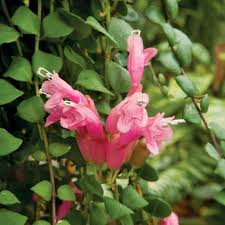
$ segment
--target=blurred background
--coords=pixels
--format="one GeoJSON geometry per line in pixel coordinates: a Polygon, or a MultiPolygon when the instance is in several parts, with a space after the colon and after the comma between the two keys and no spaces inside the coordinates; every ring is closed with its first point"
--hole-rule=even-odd
{"type": "MultiPolygon", "coordinates": [[[[159,156],[151,160],[151,164],[160,171],[159,180],[155,183],[149,184],[153,189],[174,205],[174,209],[181,218],[181,225],[225,225],[225,195],[222,191],[225,185],[224,180],[214,173],[216,162],[205,154],[204,147],[207,141],[207,136],[201,134],[205,132],[197,118],[194,125],[187,123],[175,128],[173,141],[166,145],[166,150],[159,156]]],[[[209,93],[210,97],[210,107],[205,116],[209,122],[217,122],[224,127],[225,121],[225,12],[225,0],[179,0],[180,9],[179,14],[173,25],[187,34],[193,42],[193,59],[191,67],[185,69],[186,72],[195,83],[202,94],[209,93]]],[[[154,78],[149,70],[145,70],[145,90],[149,93],[151,102],[148,110],[151,115],[159,111],[164,112],[168,115],[174,115],[178,118],[186,116],[180,113],[184,111],[184,95],[180,89],[170,78],[170,74],[166,74],[168,85],[168,90],[162,90],[169,96],[165,96],[155,84],[154,78]]],[[[145,15],[150,2],[150,0],[136,0],[134,3],[134,10],[130,10],[127,16],[133,26],[142,30],[142,35],[145,41],[145,46],[156,46],[162,51],[167,51],[169,46],[158,26],[146,19],[145,15]]],[[[164,72],[162,68],[158,65],[156,60],[153,65],[156,71],[164,72]]]]}

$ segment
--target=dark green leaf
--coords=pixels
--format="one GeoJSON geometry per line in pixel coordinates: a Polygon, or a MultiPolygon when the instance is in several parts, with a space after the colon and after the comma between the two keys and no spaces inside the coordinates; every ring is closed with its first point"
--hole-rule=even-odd
{"type": "Polygon", "coordinates": [[[72,190],[72,188],[68,185],[62,185],[58,188],[57,192],[57,196],[60,197],[58,198],[64,201],[74,201],[75,199],[75,195],[72,190]]]}
{"type": "Polygon", "coordinates": [[[33,123],[41,121],[44,118],[45,114],[44,109],[43,111],[43,106],[44,104],[42,100],[39,96],[34,96],[21,102],[17,107],[18,115],[23,119],[29,122],[33,122],[33,123]]]}
{"type": "Polygon", "coordinates": [[[96,103],[96,105],[98,112],[104,114],[108,115],[111,110],[111,108],[109,102],[108,102],[104,100],[101,101],[96,103]]]}
{"type": "Polygon", "coordinates": [[[194,83],[185,75],[180,75],[175,78],[177,83],[185,93],[187,96],[192,97],[196,95],[197,93],[197,89],[194,83]]]}
{"type": "Polygon", "coordinates": [[[123,190],[122,195],[122,201],[124,205],[133,210],[140,208],[142,208],[148,205],[148,202],[139,194],[137,192],[133,187],[129,185],[123,190]]]}
{"type": "Polygon", "coordinates": [[[14,42],[18,39],[19,35],[19,34],[15,29],[4,24],[0,24],[0,34],[1,32],[0,39],[0,45],[4,43],[7,43],[14,42]]]}
{"type": "Polygon", "coordinates": [[[169,217],[168,216],[172,213],[171,208],[169,204],[163,200],[159,198],[150,198],[149,200],[149,204],[147,208],[146,206],[146,211],[147,211],[154,216],[161,218],[169,217]]]}
{"type": "Polygon", "coordinates": [[[44,36],[50,38],[57,38],[66,36],[72,33],[74,29],[74,27],[64,21],[64,20],[60,15],[58,12],[53,12],[45,17],[43,20],[43,22],[44,36]]]}
{"type": "Polygon", "coordinates": [[[208,94],[207,94],[201,99],[200,104],[201,110],[204,114],[205,113],[208,111],[209,104],[209,101],[208,94]]]}
{"type": "Polygon", "coordinates": [[[22,95],[23,95],[23,92],[17,89],[7,81],[2,79],[0,79],[0,105],[3,105],[11,102],[22,95]]]}
{"type": "Polygon", "coordinates": [[[160,7],[156,5],[150,4],[150,6],[146,9],[145,14],[146,15],[148,19],[157,24],[162,24],[166,22],[164,17],[163,14],[163,13],[160,7]]]}
{"type": "Polygon", "coordinates": [[[171,72],[175,75],[179,75],[181,71],[180,68],[179,64],[175,58],[172,53],[168,52],[165,52],[160,54],[158,59],[162,65],[163,66],[170,72],[171,72]]]}
{"type": "Polygon", "coordinates": [[[222,191],[215,195],[214,199],[219,203],[225,206],[225,190],[222,190],[222,191]]]}
{"type": "Polygon", "coordinates": [[[145,180],[150,181],[154,181],[158,180],[158,175],[155,169],[152,167],[147,163],[146,162],[142,168],[141,168],[139,176],[145,180]]]}
{"type": "Polygon", "coordinates": [[[37,220],[39,221],[36,221],[32,224],[35,225],[50,225],[50,223],[46,221],[42,220],[37,220]]]}
{"type": "Polygon", "coordinates": [[[103,81],[101,77],[98,73],[93,70],[83,70],[79,75],[78,79],[76,83],[81,86],[89,90],[97,91],[105,93],[111,95],[115,95],[104,86],[103,81]]]}
{"type": "Polygon", "coordinates": [[[26,222],[28,218],[22,215],[15,212],[4,209],[0,209],[0,220],[2,224],[7,225],[24,225],[26,222]]]}
{"type": "Polygon", "coordinates": [[[117,41],[105,30],[105,29],[94,17],[90,16],[89,16],[86,21],[86,23],[90,25],[92,27],[99,32],[103,34],[107,37],[115,44],[116,44],[117,47],[118,45],[117,41]]]}
{"type": "Polygon", "coordinates": [[[17,9],[12,18],[12,20],[13,24],[18,26],[21,30],[25,32],[25,33],[38,35],[40,31],[40,21],[37,15],[32,12],[29,8],[25,6],[22,6],[17,9]]]}
{"type": "Polygon", "coordinates": [[[220,159],[220,156],[213,145],[209,143],[207,143],[205,147],[206,151],[209,155],[210,156],[215,159],[218,160],[220,159]]]}
{"type": "Polygon", "coordinates": [[[107,77],[111,86],[116,93],[124,93],[129,91],[130,83],[130,76],[128,71],[124,68],[118,64],[112,61],[110,61],[107,67],[107,77]],[[118,85],[119,84],[121,85],[118,85]]]}
{"type": "Polygon", "coordinates": [[[221,140],[225,140],[225,130],[222,126],[215,122],[211,122],[209,125],[210,128],[216,136],[217,138],[221,140]]]}
{"type": "Polygon", "coordinates": [[[185,119],[190,122],[192,123],[199,124],[201,123],[201,119],[194,105],[192,104],[187,104],[186,106],[185,104],[184,113],[184,119],[185,119]]]}
{"type": "Polygon", "coordinates": [[[7,205],[11,205],[13,204],[20,203],[20,202],[15,195],[11,192],[7,190],[4,190],[0,192],[0,204],[7,205]]]}
{"type": "Polygon", "coordinates": [[[133,29],[132,28],[128,23],[121,19],[113,17],[111,21],[110,20],[109,29],[109,33],[114,37],[118,44],[119,49],[126,51],[127,51],[127,43],[128,37],[131,33],[133,29]]]}
{"type": "Polygon", "coordinates": [[[13,152],[19,148],[22,143],[22,140],[18,138],[15,137],[6,131],[5,129],[1,128],[0,129],[0,141],[1,145],[0,156],[4,156],[9,154],[13,152]]]}
{"type": "Polygon", "coordinates": [[[95,203],[91,205],[90,210],[90,225],[106,225],[108,221],[108,217],[106,213],[104,205],[99,204],[95,204],[95,203]]]}
{"type": "Polygon", "coordinates": [[[105,197],[104,200],[105,206],[107,213],[111,216],[113,220],[116,220],[131,214],[134,212],[132,210],[126,207],[126,206],[115,200],[107,197],[105,197]]]}
{"type": "Polygon", "coordinates": [[[71,150],[71,146],[67,144],[59,143],[51,143],[49,146],[49,150],[50,154],[54,157],[59,157],[65,154],[71,150]]]}
{"type": "Polygon", "coordinates": [[[52,186],[50,182],[46,180],[45,180],[43,181],[42,181],[37,184],[31,188],[31,190],[40,196],[47,201],[50,201],[51,200],[52,192],[52,186]]]}
{"type": "Polygon", "coordinates": [[[177,0],[165,0],[165,3],[167,14],[170,18],[175,19],[177,17],[178,11],[178,4],[177,0]]]}
{"type": "Polygon", "coordinates": [[[80,210],[76,210],[72,209],[70,212],[65,218],[68,222],[70,222],[71,225],[82,225],[86,224],[85,220],[82,215],[80,210]]]}
{"type": "Polygon", "coordinates": [[[127,216],[121,218],[120,221],[122,225],[134,225],[134,223],[132,219],[131,215],[127,215],[127,216]]]}
{"type": "Polygon", "coordinates": [[[39,67],[42,67],[46,69],[51,72],[53,71],[58,72],[61,70],[63,63],[62,59],[59,57],[52,54],[50,54],[39,50],[37,51],[36,51],[32,57],[32,67],[34,72],[36,73],[39,67]]]}
{"type": "Polygon", "coordinates": [[[32,71],[30,63],[27,59],[23,57],[17,56],[18,57],[13,57],[13,59],[8,69],[4,74],[4,76],[9,77],[10,77],[15,80],[20,81],[24,81],[24,82],[28,81],[30,82],[32,78],[32,71]]]}

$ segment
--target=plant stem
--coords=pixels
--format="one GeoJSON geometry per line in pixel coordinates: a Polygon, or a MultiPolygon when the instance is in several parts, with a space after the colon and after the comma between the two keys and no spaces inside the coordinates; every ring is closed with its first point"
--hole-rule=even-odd
{"type": "Polygon", "coordinates": [[[50,0],[50,12],[51,14],[54,10],[54,0],[50,0]]]}
{"type": "MultiPolygon", "coordinates": [[[[11,20],[10,16],[5,0],[1,0],[2,9],[7,19],[9,24],[12,26],[13,26],[13,24],[11,20]]],[[[23,54],[19,39],[16,40],[16,44],[18,51],[19,55],[22,56],[23,56],[23,54]]]]}

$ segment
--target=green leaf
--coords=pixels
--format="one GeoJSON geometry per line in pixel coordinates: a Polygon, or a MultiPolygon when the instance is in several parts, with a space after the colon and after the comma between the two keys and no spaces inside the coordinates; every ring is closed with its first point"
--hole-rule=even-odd
{"type": "Polygon", "coordinates": [[[133,219],[132,219],[131,215],[127,215],[127,216],[121,218],[120,221],[122,225],[134,225],[133,219]]]}
{"type": "Polygon", "coordinates": [[[118,64],[112,61],[111,60],[107,66],[107,77],[109,81],[110,85],[116,93],[125,93],[129,91],[130,83],[130,76],[128,71],[124,68],[118,64]],[[119,84],[121,85],[118,85],[119,84]]]}
{"type": "Polygon", "coordinates": [[[171,72],[175,75],[179,75],[181,71],[180,69],[180,65],[179,64],[175,58],[172,53],[168,52],[163,52],[165,53],[161,53],[158,58],[159,61],[162,65],[164,67],[170,72],[171,72]]]}
{"type": "Polygon", "coordinates": [[[160,7],[156,5],[151,4],[147,9],[146,8],[145,14],[149,20],[157,24],[161,24],[160,25],[166,22],[162,11],[160,7]]]}
{"type": "Polygon", "coordinates": [[[207,143],[205,147],[206,151],[209,155],[210,156],[215,159],[218,160],[220,159],[220,156],[213,145],[209,143],[207,143]]]}
{"type": "Polygon", "coordinates": [[[36,51],[32,57],[32,67],[34,72],[36,73],[39,67],[42,67],[46,69],[51,72],[53,71],[58,72],[61,70],[63,63],[62,58],[59,57],[52,54],[48,53],[39,50],[37,51],[36,51]]]}
{"type": "Polygon", "coordinates": [[[91,33],[92,29],[91,28],[88,24],[86,24],[85,20],[84,20],[79,16],[64,9],[59,9],[58,11],[62,17],[66,20],[67,23],[74,27],[74,29],[75,29],[71,35],[77,40],[81,40],[88,37],[91,33]]]}
{"type": "Polygon", "coordinates": [[[82,69],[86,68],[86,63],[82,56],[81,56],[74,51],[70,46],[66,46],[64,49],[64,54],[67,59],[74,63],[78,65],[82,68],[84,68],[82,69]]]}
{"type": "Polygon", "coordinates": [[[167,81],[164,75],[165,74],[159,73],[158,75],[158,79],[160,83],[160,84],[165,85],[167,84],[167,81]]]}
{"type": "Polygon", "coordinates": [[[50,38],[55,38],[64,37],[72,33],[74,29],[74,27],[64,21],[64,20],[60,15],[59,13],[55,11],[46,16],[43,20],[43,22],[44,36],[50,38]]]}
{"type": "Polygon", "coordinates": [[[215,195],[214,199],[219,203],[225,206],[225,191],[223,188],[223,190],[215,195]]]}
{"type": "Polygon", "coordinates": [[[178,8],[179,8],[177,0],[165,0],[166,11],[168,16],[172,19],[175,19],[177,16],[178,12],[178,8]]]}
{"type": "Polygon", "coordinates": [[[185,104],[184,113],[184,119],[190,122],[195,124],[199,124],[201,123],[201,119],[194,105],[192,104],[187,104],[186,106],[185,104]]]}
{"type": "Polygon", "coordinates": [[[106,225],[108,221],[108,217],[106,213],[104,205],[94,203],[94,204],[91,205],[90,210],[90,225],[106,225]]]}
{"type": "Polygon", "coordinates": [[[4,43],[7,43],[14,42],[18,39],[19,35],[19,34],[15,29],[4,24],[0,23],[0,34],[1,32],[0,39],[0,45],[4,43]]]}
{"type": "Polygon", "coordinates": [[[188,95],[186,96],[192,97],[196,95],[197,93],[197,89],[194,83],[185,75],[179,75],[181,76],[177,76],[175,79],[177,83],[185,93],[186,94],[188,95]]]}
{"type": "Polygon", "coordinates": [[[57,190],[57,195],[59,198],[60,199],[64,201],[74,201],[75,199],[75,195],[72,190],[72,188],[68,185],[61,185],[57,190]]]}
{"type": "Polygon", "coordinates": [[[108,30],[110,34],[110,35],[114,37],[118,44],[119,49],[126,51],[127,51],[127,43],[128,37],[131,33],[133,29],[127,22],[121,19],[114,17],[110,21],[108,30]]]}
{"type": "Polygon", "coordinates": [[[0,105],[3,105],[9,103],[13,101],[22,95],[23,95],[23,92],[17,89],[7,81],[2,79],[0,79],[0,105]]]}
{"type": "Polygon", "coordinates": [[[107,37],[115,44],[116,44],[117,47],[118,45],[117,41],[105,30],[105,29],[94,17],[90,16],[89,16],[86,21],[86,23],[90,25],[93,28],[99,32],[103,34],[107,37]]]}
{"type": "Polygon", "coordinates": [[[225,140],[225,130],[222,126],[215,122],[210,122],[209,125],[209,127],[213,132],[217,138],[221,140],[225,140]]]}
{"type": "Polygon", "coordinates": [[[203,44],[197,43],[193,43],[192,48],[192,52],[193,56],[197,59],[202,63],[207,65],[209,64],[211,59],[210,58],[210,54],[207,48],[202,45],[203,44]]]}
{"type": "Polygon", "coordinates": [[[49,146],[49,150],[50,154],[54,157],[59,157],[65,154],[71,150],[71,146],[67,144],[59,143],[51,143],[49,146]]]}
{"type": "Polygon", "coordinates": [[[32,224],[35,225],[50,225],[50,223],[46,221],[42,220],[37,220],[39,221],[36,221],[32,224]]]}
{"type": "Polygon", "coordinates": [[[109,102],[108,102],[104,100],[100,101],[96,103],[96,107],[99,113],[101,113],[107,115],[110,113],[111,109],[109,102]]]}
{"type": "Polygon", "coordinates": [[[52,192],[52,186],[50,182],[46,180],[45,180],[43,181],[42,181],[37,184],[31,188],[31,190],[40,196],[47,201],[50,201],[51,200],[52,192]]]}
{"type": "Polygon", "coordinates": [[[22,140],[18,138],[15,137],[6,131],[5,129],[1,128],[0,129],[0,141],[1,145],[0,156],[4,156],[9,154],[13,152],[19,148],[22,143],[22,140]]]}
{"type": "Polygon", "coordinates": [[[83,191],[89,192],[98,196],[102,196],[103,194],[103,190],[100,183],[99,184],[93,175],[87,175],[82,178],[81,177],[80,184],[81,186],[83,191]]]}
{"type": "Polygon", "coordinates": [[[46,161],[47,160],[45,152],[40,150],[36,150],[38,151],[34,151],[31,155],[36,161],[46,161]]]}
{"type": "Polygon", "coordinates": [[[20,202],[15,195],[11,192],[7,190],[4,190],[0,192],[0,204],[7,205],[11,205],[13,204],[20,203],[20,202]]]}
{"type": "Polygon", "coordinates": [[[122,195],[122,201],[124,205],[133,210],[140,208],[142,208],[148,205],[148,203],[139,193],[138,195],[137,191],[130,185],[123,190],[122,195]]]}
{"type": "Polygon", "coordinates": [[[115,95],[104,86],[103,81],[101,77],[98,73],[93,70],[83,70],[79,75],[78,79],[76,83],[84,88],[90,90],[97,91],[110,95],[115,95]]]}
{"type": "Polygon", "coordinates": [[[215,173],[219,175],[225,179],[225,159],[220,159],[215,170],[215,173]]]}
{"type": "Polygon", "coordinates": [[[44,104],[42,100],[39,96],[34,96],[21,102],[17,107],[18,115],[23,119],[29,122],[33,122],[33,123],[41,121],[44,118],[45,114],[43,107],[44,104]]]}
{"type": "Polygon", "coordinates": [[[172,213],[171,208],[169,204],[163,200],[159,198],[150,198],[149,200],[149,204],[147,208],[146,206],[146,211],[147,211],[154,216],[161,218],[169,217],[168,216],[172,213]]]}
{"type": "Polygon", "coordinates": [[[192,43],[186,34],[185,34],[181,31],[177,29],[174,29],[176,36],[176,45],[174,46],[176,55],[180,62],[183,66],[189,66],[192,60],[192,43]]]}
{"type": "Polygon", "coordinates": [[[142,167],[140,171],[139,176],[145,180],[150,181],[154,181],[158,180],[158,175],[155,169],[152,167],[147,163],[145,163],[143,167],[142,167]]]}
{"type": "Polygon", "coordinates": [[[13,24],[18,26],[23,31],[26,33],[31,34],[39,35],[40,31],[40,21],[37,15],[32,12],[29,8],[25,6],[22,6],[17,9],[12,18],[12,20],[13,24]]]}
{"type": "Polygon", "coordinates": [[[19,56],[15,57],[13,57],[13,59],[8,69],[4,74],[5,77],[10,77],[15,80],[20,81],[27,82],[27,81],[31,82],[32,76],[32,71],[30,63],[26,58],[19,56]]]}
{"type": "Polygon", "coordinates": [[[27,217],[12,211],[4,209],[0,209],[0,220],[2,224],[7,225],[24,225],[26,222],[28,218],[27,217]]]}
{"type": "Polygon", "coordinates": [[[167,38],[170,44],[174,45],[176,42],[176,35],[173,27],[168,23],[164,23],[163,25],[162,23],[162,27],[163,31],[167,38]]]}
{"type": "Polygon", "coordinates": [[[225,153],[225,141],[221,141],[221,148],[224,153],[225,153]]]}
{"type": "Polygon", "coordinates": [[[126,216],[133,213],[134,212],[130,209],[126,207],[126,206],[115,200],[107,197],[105,197],[104,200],[105,206],[107,213],[111,216],[113,220],[116,220],[126,216]]]}
{"type": "Polygon", "coordinates": [[[55,224],[58,225],[70,225],[70,223],[66,220],[60,220],[55,224]]]}
{"type": "Polygon", "coordinates": [[[72,209],[70,212],[65,218],[68,222],[70,222],[71,225],[82,225],[86,224],[85,219],[84,217],[83,219],[83,217],[80,210],[78,210],[72,209]]]}
{"type": "Polygon", "coordinates": [[[209,101],[208,94],[207,94],[201,99],[200,103],[200,107],[202,112],[205,113],[208,111],[209,103],[209,101]]]}

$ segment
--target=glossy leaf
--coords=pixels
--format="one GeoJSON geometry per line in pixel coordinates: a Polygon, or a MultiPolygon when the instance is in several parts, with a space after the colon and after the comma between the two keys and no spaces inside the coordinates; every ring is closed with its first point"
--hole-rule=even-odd
{"type": "Polygon", "coordinates": [[[13,152],[19,148],[22,143],[22,140],[18,138],[15,137],[4,129],[2,128],[0,128],[0,141],[1,145],[0,152],[0,156],[4,156],[9,154],[13,152]]]}
{"type": "Polygon", "coordinates": [[[0,34],[1,32],[0,39],[0,45],[4,43],[7,43],[14,42],[18,39],[19,35],[19,33],[13,28],[4,24],[0,23],[0,34]]]}
{"type": "Polygon", "coordinates": [[[65,154],[71,150],[71,146],[67,144],[59,143],[54,142],[56,143],[51,143],[49,146],[49,150],[50,154],[54,157],[59,157],[65,154]]]}
{"type": "Polygon", "coordinates": [[[47,201],[50,201],[51,200],[52,192],[52,186],[50,182],[46,180],[45,180],[43,181],[42,181],[37,184],[31,188],[31,190],[40,196],[47,201]]]}
{"type": "Polygon", "coordinates": [[[12,20],[13,24],[18,26],[21,30],[25,32],[25,33],[38,35],[40,32],[40,21],[37,15],[32,12],[29,8],[25,6],[22,6],[17,9],[12,18],[12,20]]]}
{"type": "Polygon", "coordinates": [[[15,57],[13,57],[13,59],[8,69],[4,74],[5,77],[9,77],[15,80],[20,81],[27,82],[27,81],[31,82],[32,76],[32,69],[30,63],[26,58],[19,56],[15,57]]]}
{"type": "Polygon", "coordinates": [[[58,225],[72,225],[66,220],[60,220],[55,224],[58,225]]]}
{"type": "Polygon", "coordinates": [[[17,107],[18,115],[23,119],[29,122],[31,122],[33,123],[41,121],[45,115],[45,113],[43,107],[44,104],[42,100],[39,96],[34,96],[21,102],[17,107]]]}
{"type": "Polygon", "coordinates": [[[0,105],[3,105],[9,103],[13,101],[22,95],[23,95],[23,92],[17,89],[7,81],[3,79],[0,79],[0,105]]]}
{"type": "Polygon", "coordinates": [[[0,220],[2,224],[7,225],[24,225],[26,222],[28,218],[27,217],[15,212],[5,209],[0,209],[0,220]]]}
{"type": "Polygon", "coordinates": [[[145,180],[150,181],[154,181],[158,180],[158,175],[155,169],[152,167],[147,163],[145,163],[143,167],[140,170],[139,176],[145,180]]]}
{"type": "Polygon", "coordinates": [[[61,200],[66,201],[74,201],[75,199],[75,195],[72,190],[72,188],[68,185],[62,185],[58,188],[57,193],[57,195],[61,200]]]}
{"type": "Polygon", "coordinates": [[[7,190],[2,190],[0,193],[0,204],[6,205],[10,205],[18,203],[20,203],[20,202],[15,195],[11,192],[7,190]]]}
{"type": "Polygon", "coordinates": [[[40,150],[36,150],[38,151],[34,151],[31,155],[36,161],[46,161],[47,160],[45,152],[40,150]]]}

